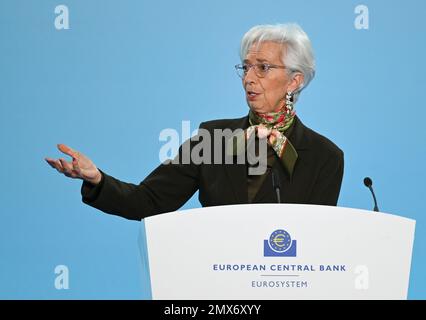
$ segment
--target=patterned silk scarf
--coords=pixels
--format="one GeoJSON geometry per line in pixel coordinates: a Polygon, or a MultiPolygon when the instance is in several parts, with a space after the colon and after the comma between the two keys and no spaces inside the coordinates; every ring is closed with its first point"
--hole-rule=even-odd
{"type": "MultiPolygon", "coordinates": [[[[250,110],[249,115],[249,122],[251,126],[244,131],[245,142],[248,141],[253,134],[257,134],[259,139],[267,138],[267,142],[273,149],[290,175],[292,176],[294,168],[298,155],[295,149],[288,139],[284,134],[287,129],[293,124],[295,115],[294,111],[287,115],[287,108],[284,108],[278,112],[266,113],[257,113],[250,110]]],[[[239,149],[233,143],[232,153],[235,155],[239,149]]]]}

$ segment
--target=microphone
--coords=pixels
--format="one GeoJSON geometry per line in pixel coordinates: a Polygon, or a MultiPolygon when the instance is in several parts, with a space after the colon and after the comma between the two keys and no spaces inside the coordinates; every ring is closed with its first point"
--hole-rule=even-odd
{"type": "Polygon", "coordinates": [[[273,189],[275,190],[277,197],[277,203],[281,203],[280,192],[281,186],[280,181],[276,175],[275,171],[276,170],[272,169],[272,181],[273,189]]]}
{"type": "Polygon", "coordinates": [[[374,209],[372,209],[376,212],[379,212],[379,209],[377,205],[377,202],[372,186],[373,183],[371,179],[372,178],[366,177],[364,179],[364,184],[367,188],[368,187],[372,194],[374,201],[374,209]]]}

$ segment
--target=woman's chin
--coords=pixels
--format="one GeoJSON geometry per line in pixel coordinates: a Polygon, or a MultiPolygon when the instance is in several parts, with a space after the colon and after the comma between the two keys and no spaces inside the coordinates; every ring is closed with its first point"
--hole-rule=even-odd
{"type": "Polygon", "coordinates": [[[265,112],[262,110],[264,109],[263,106],[259,105],[258,103],[254,103],[250,101],[247,101],[248,107],[249,107],[251,111],[259,113],[265,112]]]}
{"type": "Polygon", "coordinates": [[[250,103],[248,104],[251,111],[258,113],[263,113],[272,112],[268,110],[262,106],[250,104],[250,103]]]}

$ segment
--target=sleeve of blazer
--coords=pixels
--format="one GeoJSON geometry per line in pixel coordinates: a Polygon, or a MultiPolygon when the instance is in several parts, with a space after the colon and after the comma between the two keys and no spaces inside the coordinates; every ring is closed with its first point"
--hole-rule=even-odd
{"type": "MultiPolygon", "coordinates": [[[[103,172],[101,183],[96,187],[84,181],[81,189],[82,201],[87,204],[104,212],[120,216],[133,220],[138,220],[153,215],[166,212],[174,211],[180,208],[199,188],[199,166],[194,164],[190,160],[188,164],[177,163],[177,165],[174,161],[168,164],[164,163],[160,165],[143,180],[139,185],[123,182],[103,172]]],[[[177,157],[182,160],[183,150],[191,150],[194,143],[194,139],[189,139],[184,144],[190,144],[189,148],[180,147],[177,157]]]]}
{"type": "Polygon", "coordinates": [[[314,204],[336,206],[337,204],[342,182],[344,169],[344,156],[343,152],[339,149],[337,153],[333,153],[328,159],[324,165],[320,172],[316,183],[315,183],[310,202],[314,204]]]}

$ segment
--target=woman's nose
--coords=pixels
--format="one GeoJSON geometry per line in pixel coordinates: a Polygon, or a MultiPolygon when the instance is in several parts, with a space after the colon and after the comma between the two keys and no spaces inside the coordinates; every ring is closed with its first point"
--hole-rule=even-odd
{"type": "Polygon", "coordinates": [[[248,84],[251,83],[255,83],[255,82],[257,79],[258,78],[255,72],[254,68],[251,67],[247,72],[244,77],[244,83],[248,84]]]}

